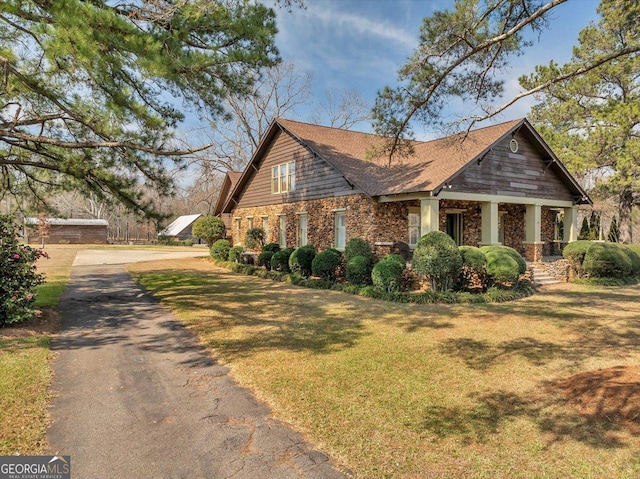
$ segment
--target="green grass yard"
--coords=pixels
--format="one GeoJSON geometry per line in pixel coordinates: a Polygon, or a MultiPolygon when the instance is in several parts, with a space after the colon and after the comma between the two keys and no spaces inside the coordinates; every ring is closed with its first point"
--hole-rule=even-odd
{"type": "Polygon", "coordinates": [[[234,377],[272,408],[274,415],[304,432],[310,440],[359,477],[455,477],[494,478],[639,477],[640,469],[640,420],[640,377],[616,383],[614,373],[605,384],[602,372],[618,366],[632,368],[640,364],[640,287],[613,288],[573,285],[552,286],[531,297],[510,303],[482,305],[413,305],[388,303],[330,291],[317,291],[230,273],[200,259],[134,264],[130,268],[139,281],[178,315],[197,334],[212,354],[231,367],[234,377]],[[571,396],[577,375],[601,396],[571,396]],[[579,400],[589,400],[594,404],[578,404],[579,400]]]}

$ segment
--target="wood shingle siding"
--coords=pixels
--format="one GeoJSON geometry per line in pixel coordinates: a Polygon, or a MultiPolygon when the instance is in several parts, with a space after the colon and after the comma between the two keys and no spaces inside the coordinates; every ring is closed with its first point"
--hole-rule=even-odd
{"type": "Polygon", "coordinates": [[[282,132],[277,135],[270,147],[266,152],[258,170],[253,172],[253,176],[238,202],[238,208],[244,208],[325,198],[357,194],[362,191],[352,188],[341,173],[320,158],[316,156],[287,133],[282,132]],[[282,194],[271,194],[271,167],[292,161],[296,162],[296,183],[294,191],[282,194]]]}
{"type": "Polygon", "coordinates": [[[570,201],[574,199],[571,193],[551,164],[551,158],[545,158],[544,154],[538,149],[534,148],[530,140],[524,134],[517,134],[515,138],[518,142],[519,148],[517,153],[511,153],[509,146],[510,137],[495,145],[491,151],[481,161],[479,165],[475,162],[471,164],[459,175],[451,181],[452,187],[455,191],[467,193],[476,193],[525,197],[536,197],[557,200],[566,200],[570,201]]]}

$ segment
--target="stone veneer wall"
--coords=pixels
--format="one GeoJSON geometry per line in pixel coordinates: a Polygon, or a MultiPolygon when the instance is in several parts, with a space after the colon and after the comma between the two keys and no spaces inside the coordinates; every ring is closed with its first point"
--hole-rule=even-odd
{"type": "MultiPolygon", "coordinates": [[[[408,216],[409,208],[420,208],[420,200],[384,203],[378,203],[361,194],[354,195],[248,208],[236,208],[232,214],[231,224],[232,244],[244,244],[248,223],[247,217],[252,216],[254,227],[262,227],[262,216],[268,216],[269,228],[267,235],[267,242],[278,242],[279,215],[286,214],[287,236],[287,247],[294,247],[298,245],[298,213],[306,212],[308,216],[308,244],[316,246],[320,251],[334,246],[334,210],[345,208],[347,231],[347,240],[356,237],[364,239],[371,244],[377,254],[382,255],[391,252],[398,252],[396,243],[406,243],[408,239],[408,216]],[[236,230],[236,218],[241,218],[240,233],[238,237],[236,230]],[[375,243],[387,243],[377,247],[375,243]]],[[[462,210],[463,218],[463,244],[478,246],[481,241],[481,206],[478,202],[443,200],[440,204],[439,222],[441,231],[446,230],[446,214],[449,209],[462,210]]],[[[505,244],[524,254],[525,250],[523,242],[525,233],[525,206],[516,204],[501,204],[498,211],[504,212],[505,244]]],[[[542,218],[542,240],[548,242],[553,240],[555,211],[543,207],[542,218]]]]}

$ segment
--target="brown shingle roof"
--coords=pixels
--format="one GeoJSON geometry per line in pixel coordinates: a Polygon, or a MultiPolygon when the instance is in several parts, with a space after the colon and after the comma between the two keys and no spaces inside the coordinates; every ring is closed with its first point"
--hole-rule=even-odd
{"type": "Polygon", "coordinates": [[[354,184],[370,196],[377,196],[432,191],[442,185],[469,163],[483,154],[496,142],[516,128],[525,120],[519,119],[427,142],[413,142],[414,152],[413,156],[400,158],[389,167],[387,157],[367,159],[372,148],[381,145],[384,139],[375,135],[321,126],[278,118],[277,123],[296,137],[341,172],[350,183],[354,184]]]}

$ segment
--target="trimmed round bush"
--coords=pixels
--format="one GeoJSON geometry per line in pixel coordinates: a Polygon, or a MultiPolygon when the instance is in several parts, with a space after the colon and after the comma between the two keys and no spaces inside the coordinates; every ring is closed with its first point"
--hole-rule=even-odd
{"type": "Polygon", "coordinates": [[[513,248],[502,245],[493,245],[489,246],[484,246],[479,249],[486,255],[490,252],[498,252],[510,256],[518,265],[519,274],[525,273],[527,268],[526,264],[526,260],[513,248]]]}
{"type": "Polygon", "coordinates": [[[632,264],[632,276],[640,276],[640,248],[635,248],[628,245],[624,245],[623,248],[626,252],[632,264]]]}
{"type": "Polygon", "coordinates": [[[291,272],[289,265],[289,259],[294,250],[293,248],[287,248],[272,254],[274,255],[271,258],[271,269],[275,271],[291,272]]]}
{"type": "Polygon", "coordinates": [[[399,291],[401,283],[401,279],[404,268],[404,264],[401,265],[397,260],[391,259],[383,259],[374,266],[371,274],[372,282],[375,287],[387,292],[394,292],[399,291]]]}
{"type": "Polygon", "coordinates": [[[229,250],[228,255],[228,261],[239,263],[242,255],[245,249],[241,246],[234,246],[229,250]]]}
{"type": "Polygon", "coordinates": [[[357,256],[362,256],[368,259],[372,264],[373,256],[372,250],[368,242],[360,238],[351,238],[345,247],[344,254],[345,259],[347,263],[357,256]]]}
{"type": "Polygon", "coordinates": [[[510,255],[498,250],[486,252],[487,266],[487,273],[488,275],[494,283],[507,284],[513,284],[517,282],[521,273],[520,272],[520,266],[516,260],[510,255]]]}
{"type": "Polygon", "coordinates": [[[623,278],[631,276],[633,272],[633,264],[627,253],[623,247],[616,243],[595,243],[587,251],[584,259],[583,266],[584,271],[591,277],[603,278],[606,277],[614,277],[623,278]]]}
{"type": "Polygon", "coordinates": [[[459,278],[457,287],[461,290],[468,290],[474,285],[480,286],[483,291],[487,286],[487,259],[485,253],[477,247],[469,246],[460,246],[459,249],[462,259],[462,264],[461,273],[459,278]]]}
{"type": "Polygon", "coordinates": [[[563,256],[569,263],[569,265],[574,275],[579,278],[585,276],[583,265],[584,259],[587,252],[595,243],[587,240],[577,240],[579,241],[574,241],[566,245],[562,252],[563,256]]]}
{"type": "Polygon", "coordinates": [[[413,269],[419,274],[425,275],[430,281],[432,289],[437,292],[450,290],[459,276],[462,265],[462,259],[457,246],[453,239],[444,232],[434,231],[423,236],[418,243],[415,248],[412,261],[413,269]]]}
{"type": "Polygon", "coordinates": [[[262,266],[269,270],[271,269],[271,262],[272,258],[275,254],[275,253],[271,251],[266,250],[268,251],[263,250],[258,256],[257,261],[258,266],[262,266]]]}
{"type": "Polygon", "coordinates": [[[305,277],[311,276],[312,272],[312,262],[316,255],[316,248],[311,245],[305,245],[294,250],[289,259],[289,265],[290,269],[293,273],[297,273],[305,277]]]}
{"type": "Polygon", "coordinates": [[[335,249],[330,248],[323,251],[314,257],[312,261],[312,272],[314,276],[318,276],[324,279],[333,281],[335,280],[337,268],[340,264],[343,255],[335,249]]]}
{"type": "Polygon", "coordinates": [[[395,254],[386,254],[382,259],[382,261],[394,261],[398,263],[403,269],[406,267],[407,262],[401,255],[395,254]]]}
{"type": "Polygon", "coordinates": [[[221,239],[214,242],[210,249],[210,254],[212,258],[218,260],[223,261],[227,261],[229,257],[229,252],[231,248],[231,243],[227,240],[221,239]]]}
{"type": "Polygon", "coordinates": [[[268,243],[262,247],[262,251],[271,251],[273,254],[281,250],[280,245],[277,243],[268,243]]]}
{"type": "Polygon", "coordinates": [[[359,285],[371,284],[371,272],[372,272],[370,260],[364,256],[358,255],[349,260],[346,265],[346,278],[349,283],[359,285]]]}

